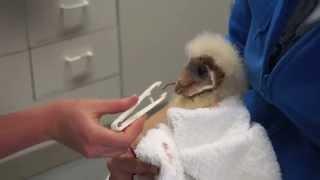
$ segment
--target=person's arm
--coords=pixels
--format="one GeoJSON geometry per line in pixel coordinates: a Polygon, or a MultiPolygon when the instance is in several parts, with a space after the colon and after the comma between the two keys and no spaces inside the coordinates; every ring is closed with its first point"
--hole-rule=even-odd
{"type": "Polygon", "coordinates": [[[23,111],[0,116],[0,158],[4,157],[18,151],[36,144],[52,139],[64,144],[88,157],[108,156],[108,157],[117,155],[127,151],[131,144],[136,138],[142,130],[143,124],[141,119],[129,127],[123,132],[115,132],[101,126],[98,121],[101,116],[105,114],[122,112],[132,106],[137,102],[137,97],[132,97],[119,100],[63,100],[51,103],[47,105],[28,109],[23,111]]]}
{"type": "Polygon", "coordinates": [[[10,154],[33,145],[37,144],[50,139],[47,132],[50,125],[53,122],[49,120],[50,116],[45,117],[46,108],[42,107],[36,108],[27,110],[6,115],[0,117],[0,158],[4,157],[10,154]]]}

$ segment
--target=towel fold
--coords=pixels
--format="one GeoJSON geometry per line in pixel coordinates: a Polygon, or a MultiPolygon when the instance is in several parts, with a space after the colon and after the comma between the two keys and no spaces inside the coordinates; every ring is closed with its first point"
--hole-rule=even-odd
{"type": "Polygon", "coordinates": [[[149,130],[145,137],[139,143],[136,148],[135,152],[138,158],[144,161],[160,167],[160,173],[157,180],[210,180],[214,179],[227,180],[281,180],[280,169],[273,149],[264,129],[258,123],[250,123],[250,117],[248,111],[242,103],[239,97],[232,97],[223,101],[213,108],[202,108],[191,110],[176,108],[170,108],[167,113],[168,125],[162,124],[156,128],[149,130]]]}

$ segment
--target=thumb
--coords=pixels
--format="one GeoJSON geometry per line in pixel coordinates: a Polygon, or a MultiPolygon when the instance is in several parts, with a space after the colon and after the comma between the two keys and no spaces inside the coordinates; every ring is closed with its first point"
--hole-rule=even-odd
{"type": "Polygon", "coordinates": [[[137,120],[131,125],[122,132],[115,132],[110,130],[103,127],[98,127],[98,131],[97,132],[99,137],[97,137],[97,141],[99,139],[100,142],[109,142],[106,145],[119,148],[129,148],[134,141],[139,135],[142,132],[145,119],[145,117],[143,117],[137,120]]]}
{"type": "Polygon", "coordinates": [[[136,139],[142,131],[143,130],[144,122],[146,117],[143,117],[137,120],[123,131],[122,133],[118,133],[117,136],[119,137],[117,137],[119,144],[117,144],[121,147],[130,147],[131,145],[136,139]]]}
{"type": "Polygon", "coordinates": [[[131,137],[132,139],[131,144],[130,142],[130,146],[134,141],[135,140],[139,137],[140,133],[142,132],[144,127],[144,123],[147,117],[146,115],[142,117],[137,120],[131,125],[124,130],[124,135],[128,137],[131,137]]]}

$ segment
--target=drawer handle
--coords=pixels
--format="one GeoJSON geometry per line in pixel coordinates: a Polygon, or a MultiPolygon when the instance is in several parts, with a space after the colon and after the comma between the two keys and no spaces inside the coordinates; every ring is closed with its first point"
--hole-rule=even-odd
{"type": "Polygon", "coordinates": [[[86,53],[76,56],[72,57],[66,56],[65,59],[66,62],[70,63],[78,61],[82,59],[85,59],[90,60],[91,58],[92,56],[93,58],[93,52],[91,51],[87,51],[86,53]]]}
{"type": "Polygon", "coordinates": [[[74,9],[83,8],[89,6],[90,2],[89,4],[88,0],[81,0],[81,2],[75,4],[69,5],[62,4],[61,3],[60,8],[66,10],[70,10],[74,9]]]}

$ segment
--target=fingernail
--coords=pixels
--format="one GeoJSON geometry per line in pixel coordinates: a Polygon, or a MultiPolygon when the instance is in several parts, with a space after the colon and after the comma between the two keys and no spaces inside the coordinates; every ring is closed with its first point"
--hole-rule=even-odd
{"type": "Polygon", "coordinates": [[[129,98],[137,98],[139,97],[135,94],[128,97],[129,98]]]}
{"type": "Polygon", "coordinates": [[[126,96],[122,98],[123,100],[128,101],[132,101],[133,99],[137,99],[139,98],[135,95],[129,95],[131,96],[126,96]]]}
{"type": "Polygon", "coordinates": [[[137,97],[137,95],[135,94],[126,96],[122,97],[124,98],[130,98],[137,97]]]}

